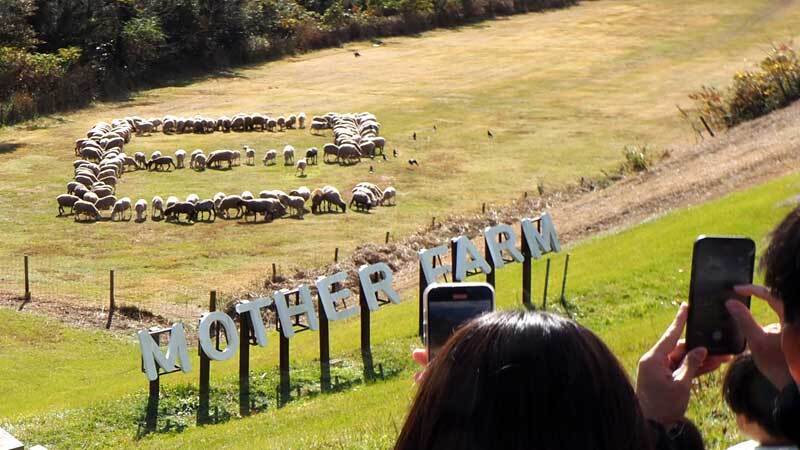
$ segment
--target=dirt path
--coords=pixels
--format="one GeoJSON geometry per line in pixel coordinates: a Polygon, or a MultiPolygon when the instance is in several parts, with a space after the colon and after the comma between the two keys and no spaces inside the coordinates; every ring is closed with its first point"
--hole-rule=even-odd
{"type": "MultiPolygon", "coordinates": [[[[478,236],[483,227],[502,222],[514,223],[523,217],[534,215],[543,210],[550,212],[556,224],[562,242],[575,242],[600,233],[623,229],[664,214],[672,210],[701,203],[791,172],[800,167],[800,101],[789,107],[738,127],[713,139],[709,138],[697,145],[683,145],[669,149],[669,156],[649,172],[627,177],[604,189],[592,191],[578,188],[537,198],[521,199],[500,209],[454,217],[433,226],[429,225],[399,242],[383,245],[367,244],[358,248],[350,258],[335,265],[297,273],[242,293],[243,296],[251,296],[283,287],[294,287],[301,283],[313,283],[317,276],[342,270],[353,271],[362,264],[385,261],[394,269],[396,286],[402,290],[414,289],[417,282],[417,250],[437,245],[459,235],[478,236]]],[[[69,307],[61,301],[35,299],[23,308],[83,327],[98,328],[104,324],[108,312],[69,307]]],[[[136,311],[127,311],[116,316],[112,327],[114,331],[128,333],[135,328],[166,324],[169,318],[136,311]]],[[[0,306],[19,308],[21,300],[0,297],[0,306]]],[[[169,319],[181,319],[192,324],[198,316],[181,317],[198,311],[185,311],[169,319]]],[[[356,277],[350,277],[347,283],[354,283],[356,277]]]]}

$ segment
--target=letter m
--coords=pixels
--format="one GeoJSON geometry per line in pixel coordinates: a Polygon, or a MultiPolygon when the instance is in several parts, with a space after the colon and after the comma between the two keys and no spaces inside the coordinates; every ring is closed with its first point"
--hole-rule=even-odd
{"type": "Polygon", "coordinates": [[[155,381],[159,376],[159,369],[163,369],[165,373],[176,371],[176,361],[180,360],[180,369],[187,374],[191,369],[191,362],[188,355],[186,338],[182,324],[173,324],[170,330],[166,355],[161,352],[158,344],[148,331],[143,330],[138,332],[139,339],[142,356],[142,362],[144,371],[148,380],[155,381]]]}

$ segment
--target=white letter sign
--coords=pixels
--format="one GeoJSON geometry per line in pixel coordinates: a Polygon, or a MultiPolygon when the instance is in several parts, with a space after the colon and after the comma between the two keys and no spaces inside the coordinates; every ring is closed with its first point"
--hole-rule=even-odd
{"type": "Polygon", "coordinates": [[[503,259],[503,250],[507,251],[515,261],[522,262],[524,258],[521,252],[516,248],[515,235],[511,226],[506,224],[500,224],[493,227],[487,227],[484,231],[484,237],[489,249],[490,257],[495,268],[502,268],[506,262],[503,259]],[[503,242],[499,241],[499,236],[503,236],[503,242]]]}
{"type": "Polygon", "coordinates": [[[159,347],[155,341],[145,329],[138,332],[143,364],[148,381],[155,381],[158,377],[158,371],[156,364],[168,372],[174,371],[176,367],[176,360],[180,360],[181,369],[184,373],[188,373],[191,369],[191,362],[188,355],[187,346],[184,330],[182,324],[178,323],[172,325],[166,355],[162,354],[159,347]]]}
{"type": "Polygon", "coordinates": [[[244,300],[236,305],[235,309],[240,315],[249,314],[249,321],[252,327],[254,336],[258,345],[264,348],[267,344],[267,339],[265,325],[261,313],[261,309],[268,307],[272,302],[272,298],[260,298],[252,301],[244,300]]]}
{"type": "Polygon", "coordinates": [[[238,350],[239,340],[236,326],[232,318],[220,310],[203,314],[200,321],[198,333],[200,346],[205,354],[210,360],[223,361],[232,358],[238,350]],[[212,341],[210,333],[210,327],[214,322],[218,322],[223,327],[227,341],[227,345],[225,349],[221,351],[216,349],[215,345],[212,341]]]}
{"type": "Polygon", "coordinates": [[[396,304],[400,304],[400,296],[392,287],[392,279],[393,275],[391,270],[387,264],[381,262],[367,266],[363,264],[358,271],[361,289],[370,311],[375,311],[379,309],[379,305],[377,299],[377,292],[384,292],[391,302],[396,304]],[[378,281],[373,282],[371,278],[372,274],[381,274],[378,281]]]}
{"type": "Polygon", "coordinates": [[[275,292],[273,296],[281,326],[282,333],[288,339],[294,336],[294,331],[292,327],[291,317],[305,314],[307,318],[308,327],[314,331],[318,330],[318,321],[308,285],[300,285],[298,288],[300,303],[289,307],[286,300],[286,295],[290,290],[284,289],[275,292]]]}
{"type": "Polygon", "coordinates": [[[549,215],[546,213],[540,217],[541,230],[540,234],[534,225],[535,221],[531,219],[523,219],[521,223],[524,237],[533,258],[537,259],[541,257],[543,253],[556,252],[560,252],[560,245],[555,228],[549,215]]]}
{"type": "Polygon", "coordinates": [[[345,299],[351,296],[351,291],[346,288],[341,289],[336,292],[331,292],[332,286],[337,283],[343,283],[346,279],[346,272],[339,272],[327,277],[319,277],[316,282],[316,285],[325,314],[330,321],[334,321],[347,318],[359,313],[358,306],[353,306],[337,312],[336,303],[345,299]]]}
{"type": "Polygon", "coordinates": [[[456,268],[453,277],[454,281],[463,281],[468,271],[472,271],[476,269],[481,269],[483,273],[491,273],[491,268],[488,263],[475,246],[470,239],[465,236],[460,236],[457,238],[453,238],[452,242],[455,246],[456,254],[453,256],[456,268]],[[466,258],[469,253],[470,259],[466,258]]]}
{"type": "Polygon", "coordinates": [[[419,251],[418,256],[427,283],[430,284],[436,282],[438,277],[451,272],[451,266],[447,264],[434,267],[434,263],[436,259],[446,255],[449,249],[446,246],[442,245],[429,249],[419,251]]]}

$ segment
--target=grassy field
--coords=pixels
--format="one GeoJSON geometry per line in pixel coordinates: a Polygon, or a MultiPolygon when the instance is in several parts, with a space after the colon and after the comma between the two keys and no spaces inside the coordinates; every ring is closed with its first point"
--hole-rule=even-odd
{"type": "MultiPolygon", "coordinates": [[[[31,254],[35,293],[88,302],[104,302],[107,269],[117,269],[118,302],[140,304],[169,316],[181,316],[180,305],[191,315],[209,288],[229,292],[262,277],[274,261],[281,270],[330,263],[336,246],[344,256],[362,242],[379,242],[388,230],[398,239],[437,217],[491,203],[504,203],[543,182],[547,191],[618,163],[623,145],[641,141],[660,147],[688,137],[689,128],[680,122],[674,104],[687,104],[686,94],[699,85],[724,81],[747,60],[758,60],[771,42],[793,38],[800,20],[798,3],[761,0],[692,1],[686,0],[602,0],[565,10],[503,18],[466,27],[389,40],[381,48],[361,43],[239,69],[227,76],[180,82],[171,87],[143,92],[126,102],[100,104],[85,110],[0,131],[0,174],[4,187],[0,202],[0,219],[4,232],[0,253],[0,289],[19,291],[21,254],[31,254]],[[71,143],[96,121],[129,115],[198,114],[214,115],[256,111],[274,114],[302,111],[310,115],[334,111],[372,111],[382,123],[389,149],[397,147],[401,158],[374,162],[375,174],[368,174],[368,163],[348,168],[321,165],[310,170],[308,179],[295,179],[289,168],[240,167],[226,173],[178,171],[170,174],[137,173],[123,177],[119,192],[132,198],[226,192],[334,184],[344,191],[363,179],[397,186],[400,206],[365,214],[310,216],[305,221],[281,220],[271,225],[245,226],[229,222],[183,227],[151,222],[78,225],[67,218],[56,218],[55,198],[70,178],[71,143]],[[417,158],[422,166],[411,171],[403,161],[417,158]],[[351,48],[359,48],[363,57],[353,58],[351,48]],[[493,141],[486,137],[487,128],[495,134],[493,141]]],[[[264,133],[136,138],[128,151],[255,146],[259,152],[289,143],[301,148],[326,140],[295,131],[277,134],[264,133]]]]}
{"type": "MultiPolygon", "coordinates": [[[[212,364],[213,407],[219,409],[220,424],[197,428],[194,424],[197,372],[166,376],[162,403],[165,413],[161,432],[137,439],[137,423],[143,410],[146,382],[139,372],[136,346],[100,333],[77,331],[24,314],[0,310],[0,318],[6,324],[0,331],[0,357],[5,363],[0,370],[0,392],[4,393],[0,409],[0,420],[26,441],[44,443],[53,448],[98,447],[175,448],[179,446],[225,448],[386,448],[394,439],[414,390],[411,379],[414,369],[408,352],[417,345],[415,292],[403,292],[404,303],[387,307],[373,315],[373,339],[376,363],[383,363],[388,378],[364,385],[360,378],[357,319],[331,326],[333,357],[339,360],[334,373],[350,386],[335,394],[317,395],[316,333],[302,333],[293,338],[293,380],[304,394],[283,408],[274,408],[278,345],[274,335],[268,348],[253,350],[253,384],[266,410],[249,419],[236,419],[236,361],[212,364]]],[[[692,241],[699,234],[740,234],[752,237],[763,251],[768,231],[785,215],[800,188],[800,175],[796,174],[693,208],[681,210],[617,234],[589,240],[567,249],[571,255],[568,297],[569,311],[582,323],[595,331],[607,342],[633,376],[638,357],[656,340],[687,295],[692,241]]],[[[719,395],[719,376],[713,375],[696,387],[690,415],[704,431],[709,449],[721,449],[741,438],[719,395]]],[[[519,305],[519,264],[498,272],[498,305],[504,309],[519,305]]],[[[542,263],[536,264],[536,297],[541,300],[542,263]]],[[[753,308],[761,319],[769,318],[766,306],[756,301],[753,308]]],[[[564,254],[553,256],[554,268],[561,268],[564,254]]],[[[551,304],[559,292],[551,289],[551,304]]]]}

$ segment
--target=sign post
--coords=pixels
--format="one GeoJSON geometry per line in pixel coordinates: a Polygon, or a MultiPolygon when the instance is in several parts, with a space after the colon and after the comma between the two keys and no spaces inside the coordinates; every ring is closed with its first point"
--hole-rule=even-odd
{"type": "Polygon", "coordinates": [[[329,327],[329,321],[320,297],[318,293],[318,299],[317,303],[319,315],[319,343],[320,365],[320,384],[322,392],[327,392],[331,390],[330,352],[329,327]]]}
{"type": "MultiPolygon", "coordinates": [[[[199,400],[197,422],[198,426],[209,422],[210,375],[210,359],[203,350],[202,346],[198,347],[200,361],[199,376],[199,400]]],[[[209,312],[216,312],[216,291],[211,291],[209,301],[209,312]]],[[[219,343],[219,336],[216,332],[216,325],[213,330],[217,340],[217,346],[219,343]]]]}

